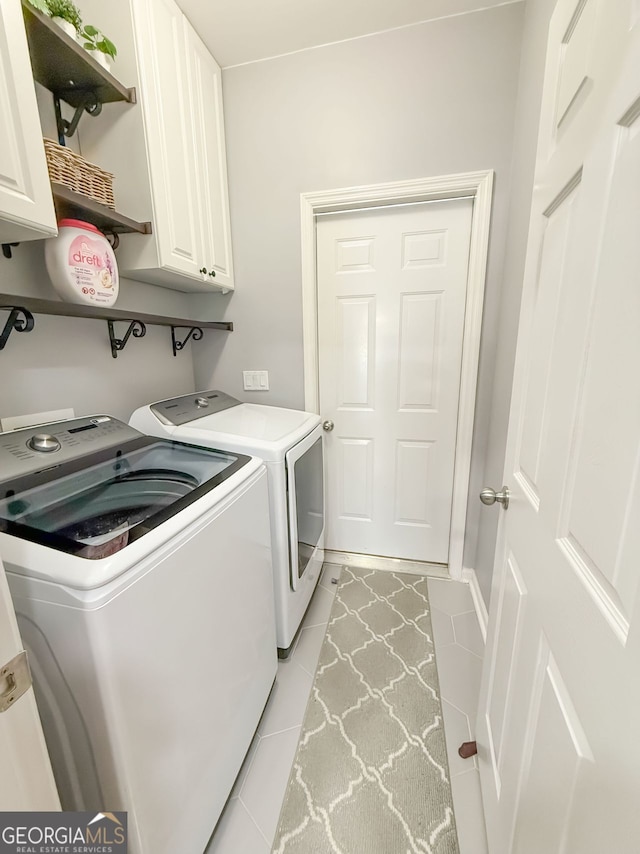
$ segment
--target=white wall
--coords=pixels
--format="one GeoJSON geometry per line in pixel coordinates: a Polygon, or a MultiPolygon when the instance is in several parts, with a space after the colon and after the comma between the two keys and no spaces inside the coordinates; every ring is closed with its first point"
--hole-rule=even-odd
{"type": "MultiPolygon", "coordinates": [[[[491,411],[485,454],[484,484],[496,488],[502,486],[504,461],[516,342],[534,173],[538,126],[546,52],[548,25],[556,0],[530,0],[526,3],[514,144],[509,219],[501,294],[491,411]]],[[[499,512],[498,505],[481,509],[475,560],[467,565],[474,567],[487,605],[490,595],[499,512]]]]}
{"type": "MultiPolygon", "coordinates": [[[[196,386],[220,387],[239,398],[279,405],[303,407],[303,380],[299,197],[302,192],[486,169],[496,171],[495,197],[488,273],[471,486],[474,497],[481,488],[495,364],[494,352],[507,221],[509,181],[524,4],[520,3],[442,20],[225,70],[223,76],[232,223],[237,290],[231,297],[198,297],[203,312],[233,320],[236,332],[225,338],[210,338],[194,349],[196,386]],[[242,369],[268,369],[272,388],[269,392],[243,393],[242,369]]],[[[468,549],[473,562],[479,512],[478,499],[470,501],[468,549]]]]}

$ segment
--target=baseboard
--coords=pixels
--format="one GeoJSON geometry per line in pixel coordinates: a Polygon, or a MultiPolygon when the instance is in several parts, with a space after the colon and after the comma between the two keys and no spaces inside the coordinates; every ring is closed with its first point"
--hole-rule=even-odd
{"type": "Polygon", "coordinates": [[[488,621],[488,612],[479,584],[475,570],[470,568],[463,568],[462,576],[464,581],[469,584],[472,597],[480,628],[483,638],[486,645],[488,621]]]}
{"type": "Polygon", "coordinates": [[[440,578],[449,578],[450,576],[446,565],[376,556],[329,550],[325,549],[325,562],[341,566],[352,566],[367,569],[373,569],[394,572],[401,572],[418,575],[440,578]]]}

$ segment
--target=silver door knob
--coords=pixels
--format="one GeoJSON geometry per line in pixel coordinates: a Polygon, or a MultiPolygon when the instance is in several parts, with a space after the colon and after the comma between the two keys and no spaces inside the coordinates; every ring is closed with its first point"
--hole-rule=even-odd
{"type": "Polygon", "coordinates": [[[510,492],[507,486],[503,486],[501,491],[497,492],[490,488],[484,488],[481,492],[479,496],[482,503],[486,505],[492,505],[497,502],[501,504],[505,510],[509,507],[510,492]]]}
{"type": "Polygon", "coordinates": [[[325,431],[332,431],[334,428],[334,422],[330,420],[327,420],[323,422],[322,426],[325,431]]]}

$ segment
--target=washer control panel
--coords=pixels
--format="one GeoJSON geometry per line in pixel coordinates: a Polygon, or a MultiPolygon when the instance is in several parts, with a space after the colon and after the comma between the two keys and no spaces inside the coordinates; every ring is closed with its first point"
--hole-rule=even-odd
{"type": "Polygon", "coordinates": [[[136,438],[141,435],[138,431],[126,424],[109,416],[99,415],[25,428],[0,434],[0,481],[8,480],[77,458],[136,438]]]}
{"type": "Polygon", "coordinates": [[[240,401],[225,393],[217,390],[209,390],[172,399],[153,404],[150,409],[163,424],[178,426],[208,415],[228,409],[241,404],[240,401]]]}

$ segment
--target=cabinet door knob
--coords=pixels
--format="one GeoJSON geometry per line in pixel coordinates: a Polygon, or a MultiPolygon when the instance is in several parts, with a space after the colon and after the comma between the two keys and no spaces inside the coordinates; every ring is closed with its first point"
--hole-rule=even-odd
{"type": "Polygon", "coordinates": [[[210,270],[209,272],[209,276],[214,277],[215,277],[215,270],[210,270]]]}
{"type": "Polygon", "coordinates": [[[206,267],[202,267],[199,272],[203,274],[206,274],[207,272],[206,267]]]}

